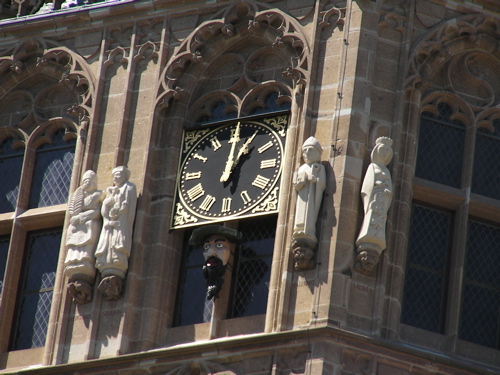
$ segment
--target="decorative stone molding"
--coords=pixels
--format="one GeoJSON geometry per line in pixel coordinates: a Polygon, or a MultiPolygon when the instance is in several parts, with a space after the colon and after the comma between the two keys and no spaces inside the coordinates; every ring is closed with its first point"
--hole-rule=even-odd
{"type": "Polygon", "coordinates": [[[82,184],[72,195],[68,204],[69,223],[66,239],[66,245],[67,249],[64,273],[69,279],[68,289],[74,300],[77,304],[84,304],[88,302],[92,299],[92,287],[94,283],[95,275],[95,260],[94,253],[101,229],[101,218],[100,214],[101,204],[104,197],[103,192],[97,189],[97,177],[94,171],[89,170],[84,173],[82,180],[82,184]]]}
{"type": "Polygon", "coordinates": [[[392,145],[392,139],[385,137],[381,137],[376,140],[376,144],[371,155],[372,162],[367,169],[361,190],[361,198],[363,202],[364,210],[364,218],[358,238],[356,241],[358,255],[355,269],[364,274],[370,275],[373,269],[378,262],[382,252],[386,247],[386,231],[387,212],[391,203],[393,190],[391,177],[387,166],[392,159],[393,154],[392,145]]]}
{"type": "Polygon", "coordinates": [[[156,108],[160,110],[170,107],[171,100],[191,100],[191,103],[185,103],[186,117],[193,122],[214,112],[214,108],[223,104],[225,115],[232,113],[243,115],[249,114],[257,106],[263,106],[266,96],[272,92],[278,93],[279,97],[287,97],[284,101],[291,101],[289,96],[294,82],[304,82],[308,79],[309,59],[309,49],[306,36],[301,33],[301,26],[297,20],[275,9],[269,10],[260,10],[261,5],[250,1],[236,3],[226,9],[219,19],[207,21],[198,26],[180,45],[165,67],[158,91],[156,108]],[[279,67],[282,78],[277,79],[276,74],[261,68],[265,61],[273,61],[272,66],[279,67]],[[220,80],[219,89],[207,91],[204,87],[205,81],[220,80]],[[248,38],[248,47],[243,54],[240,49],[242,38],[248,38]],[[194,72],[201,78],[195,82],[189,78],[194,72]]]}
{"type": "Polygon", "coordinates": [[[95,254],[96,260],[96,268],[100,271],[102,279],[98,287],[99,292],[106,294],[109,300],[114,300],[120,297],[123,283],[128,269],[128,259],[130,255],[132,240],[132,233],[137,201],[136,187],[133,183],[129,182],[130,172],[127,167],[121,166],[113,169],[112,173],[113,179],[113,186],[107,188],[105,198],[102,205],[101,211],[103,219],[103,225],[99,240],[95,254]]]}
{"type": "Polygon", "coordinates": [[[296,270],[305,270],[314,268],[315,263],[313,259],[318,240],[316,236],[316,223],[326,184],[326,172],[325,167],[320,163],[322,150],[320,143],[313,137],[309,137],[302,146],[303,158],[305,162],[294,175],[294,186],[298,193],[295,215],[294,227],[291,246],[294,257],[296,270]]]}
{"type": "Polygon", "coordinates": [[[14,109],[17,114],[10,124],[21,128],[29,132],[42,122],[56,118],[68,118],[68,116],[78,116],[81,122],[87,120],[92,114],[92,98],[94,90],[92,75],[83,58],[65,47],[57,45],[57,43],[40,38],[34,38],[3,52],[4,56],[0,58],[0,97],[1,101],[0,110],[2,114],[11,113],[14,109]],[[24,88],[22,83],[32,81],[33,83],[29,91],[24,88]],[[38,89],[32,90],[36,87],[44,87],[38,89]]]}

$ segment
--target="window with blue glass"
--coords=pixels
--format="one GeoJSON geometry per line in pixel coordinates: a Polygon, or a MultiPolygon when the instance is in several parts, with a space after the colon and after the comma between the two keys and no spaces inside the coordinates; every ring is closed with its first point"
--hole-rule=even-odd
{"type": "Polygon", "coordinates": [[[493,349],[500,349],[500,274],[496,269],[500,261],[498,246],[500,239],[500,189],[496,181],[500,171],[500,120],[495,120],[464,124],[456,118],[467,119],[460,112],[459,106],[448,104],[444,100],[433,106],[428,104],[421,115],[414,183],[414,191],[407,251],[401,318],[403,324],[456,339],[460,345],[474,344],[493,349]]]}

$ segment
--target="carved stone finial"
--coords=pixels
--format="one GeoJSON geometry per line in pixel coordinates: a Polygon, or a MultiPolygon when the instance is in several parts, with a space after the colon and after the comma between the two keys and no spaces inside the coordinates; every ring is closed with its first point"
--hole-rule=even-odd
{"type": "Polygon", "coordinates": [[[298,193],[293,234],[292,239],[291,249],[294,255],[296,270],[305,270],[314,268],[314,256],[318,241],[316,235],[316,223],[326,184],[326,174],[325,167],[320,163],[322,150],[320,143],[313,136],[306,140],[302,146],[303,158],[305,162],[294,175],[294,186],[298,193]]]}
{"type": "Polygon", "coordinates": [[[66,245],[67,251],[64,264],[65,268],[64,272],[69,278],[68,290],[76,303],[83,304],[90,301],[92,297],[92,287],[95,277],[94,252],[98,240],[101,225],[100,210],[103,197],[103,192],[97,189],[97,177],[94,171],[89,170],[84,173],[82,180],[82,185],[75,190],[70,199],[68,205],[69,223],[66,239],[66,245]]]}
{"type": "Polygon", "coordinates": [[[103,225],[95,254],[96,260],[96,266],[103,278],[98,288],[98,290],[108,295],[108,299],[114,299],[118,298],[121,292],[121,286],[128,270],[128,261],[130,254],[132,242],[132,233],[137,201],[136,187],[133,183],[129,182],[130,172],[127,167],[121,166],[113,169],[112,173],[113,181],[113,186],[106,188],[106,196],[102,205],[101,212],[103,219],[103,225]]]}
{"type": "Polygon", "coordinates": [[[376,140],[376,144],[372,152],[371,157],[372,163],[368,166],[361,190],[361,196],[364,208],[364,218],[358,238],[356,242],[358,256],[354,268],[359,272],[370,276],[377,263],[382,252],[386,247],[386,237],[385,230],[388,210],[392,200],[392,180],[387,166],[392,159],[393,153],[392,146],[393,140],[387,137],[381,137],[376,140]]]}

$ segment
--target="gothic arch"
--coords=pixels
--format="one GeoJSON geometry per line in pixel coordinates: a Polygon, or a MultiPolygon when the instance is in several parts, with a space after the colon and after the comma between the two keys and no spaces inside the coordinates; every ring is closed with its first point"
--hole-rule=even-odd
{"type": "Polygon", "coordinates": [[[70,120],[77,124],[81,121],[90,119],[92,112],[92,98],[94,90],[92,75],[83,58],[64,47],[59,46],[52,42],[40,38],[28,40],[5,52],[4,56],[0,57],[0,116],[4,125],[8,125],[22,129],[28,134],[32,133],[40,124],[58,118],[70,120]]]}
{"type": "Polygon", "coordinates": [[[244,106],[248,97],[258,98],[260,93],[251,94],[256,90],[261,91],[263,83],[270,92],[272,85],[279,97],[287,96],[290,103],[292,89],[297,82],[306,83],[309,76],[309,48],[305,37],[302,33],[300,24],[293,18],[277,10],[262,10],[253,2],[238,2],[220,13],[221,18],[204,22],[183,40],[165,67],[157,92],[157,110],[164,110],[172,106],[172,102],[176,101],[175,115],[186,120],[190,124],[194,124],[202,114],[210,113],[214,107],[223,103],[228,106],[224,111],[229,112],[237,109],[237,115],[244,115],[251,112],[251,108],[244,106]]]}
{"type": "Polygon", "coordinates": [[[435,27],[414,47],[409,60],[409,66],[406,83],[406,88],[409,93],[416,89],[424,97],[435,91],[445,91],[456,96],[466,102],[477,118],[494,115],[489,110],[485,115],[485,110],[498,106],[500,102],[500,72],[498,68],[500,64],[500,53],[497,48],[497,42],[500,35],[500,22],[497,18],[474,15],[468,15],[457,19],[453,22],[443,22],[435,27]]]}

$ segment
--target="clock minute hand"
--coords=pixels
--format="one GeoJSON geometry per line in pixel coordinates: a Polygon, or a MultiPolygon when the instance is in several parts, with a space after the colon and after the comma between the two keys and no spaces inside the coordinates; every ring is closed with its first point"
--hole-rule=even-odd
{"type": "Polygon", "coordinates": [[[240,123],[238,122],[237,126],[228,143],[231,143],[231,150],[222,175],[219,182],[223,182],[227,181],[231,173],[232,169],[234,165],[234,154],[236,146],[236,145],[240,140],[239,136],[240,132],[240,123]]]}

